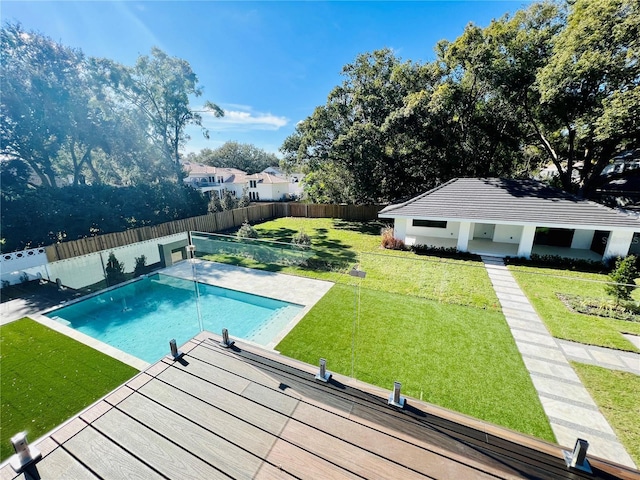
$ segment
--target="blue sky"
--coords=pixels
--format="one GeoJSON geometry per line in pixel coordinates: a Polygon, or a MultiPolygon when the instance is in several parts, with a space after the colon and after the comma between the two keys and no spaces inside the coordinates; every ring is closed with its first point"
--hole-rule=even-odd
{"type": "Polygon", "coordinates": [[[3,22],[18,21],[28,30],[38,31],[66,45],[79,48],[88,56],[107,57],[132,66],[138,56],[148,54],[152,46],[158,46],[170,55],[185,59],[190,63],[204,89],[204,96],[192,101],[196,108],[205,98],[221,106],[227,112],[224,119],[204,118],[211,137],[208,141],[196,130],[190,130],[192,138],[185,151],[215,148],[228,140],[250,143],[276,154],[284,139],[294,131],[296,123],[310,115],[316,106],[324,104],[331,89],[342,81],[340,73],[342,66],[354,60],[357,54],[390,47],[404,60],[423,61],[434,60],[434,45],[441,39],[454,40],[469,22],[485,27],[493,19],[523,7],[526,1],[358,2],[299,2],[127,1],[113,2],[91,1],[19,1],[3,0],[0,13],[3,22]]]}

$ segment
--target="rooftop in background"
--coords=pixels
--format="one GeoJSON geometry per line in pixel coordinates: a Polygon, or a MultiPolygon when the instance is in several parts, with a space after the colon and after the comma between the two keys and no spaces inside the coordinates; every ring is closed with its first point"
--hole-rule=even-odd
{"type": "MultiPolygon", "coordinates": [[[[589,457],[594,476],[567,469],[560,447],[424,403],[409,398],[404,411],[387,405],[388,392],[337,375],[327,384],[315,380],[316,368],[267,351],[241,345],[226,350],[219,345],[219,338],[205,332],[182,348],[186,355],[178,361],[164,358],[36,444],[44,458],[36,466],[42,478],[131,478],[356,478],[640,478],[639,472],[609,462],[589,457]]],[[[10,466],[5,464],[0,471],[3,479],[17,478],[10,466]]]]}
{"type": "Polygon", "coordinates": [[[564,191],[553,188],[534,180],[521,180],[490,178],[458,178],[445,183],[427,192],[400,204],[388,206],[379,213],[383,217],[404,217],[402,216],[466,220],[482,219],[487,221],[504,222],[531,223],[541,226],[552,226],[559,225],[565,228],[574,228],[578,226],[601,226],[634,228],[640,230],[640,220],[634,217],[596,203],[581,199],[564,191]]]}

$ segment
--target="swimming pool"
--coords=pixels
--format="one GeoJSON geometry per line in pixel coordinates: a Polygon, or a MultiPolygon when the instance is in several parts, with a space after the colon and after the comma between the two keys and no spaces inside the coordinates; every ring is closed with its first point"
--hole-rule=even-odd
{"type": "Polygon", "coordinates": [[[201,331],[198,308],[202,322],[202,329],[218,333],[227,328],[231,336],[246,339],[266,346],[292,319],[302,311],[303,306],[200,283],[196,294],[195,282],[157,273],[149,277],[97,295],[85,300],[48,312],[48,317],[152,364],[168,353],[170,340],[174,337],[180,346],[201,331]]]}

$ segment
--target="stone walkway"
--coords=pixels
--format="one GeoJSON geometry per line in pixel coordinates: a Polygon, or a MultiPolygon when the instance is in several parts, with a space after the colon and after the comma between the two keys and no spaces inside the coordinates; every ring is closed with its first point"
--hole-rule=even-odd
{"type": "Polygon", "coordinates": [[[620,370],[635,374],[640,376],[640,354],[631,352],[627,352],[596,346],[582,344],[565,340],[555,339],[565,355],[569,360],[598,366],[614,370],[620,370]]]}
{"type": "Polygon", "coordinates": [[[482,258],[503,310],[506,319],[549,421],[558,443],[572,450],[577,437],[588,441],[590,454],[615,461],[622,464],[635,467],[634,463],[618,439],[570,364],[564,349],[550,334],[530,303],[501,259],[483,256],[482,258]]]}

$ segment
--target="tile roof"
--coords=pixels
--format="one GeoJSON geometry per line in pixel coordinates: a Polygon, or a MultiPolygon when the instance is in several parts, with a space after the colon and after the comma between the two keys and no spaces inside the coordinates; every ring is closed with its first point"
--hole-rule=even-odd
{"type": "MultiPolygon", "coordinates": [[[[438,479],[597,478],[640,478],[636,470],[590,456],[593,476],[566,467],[561,447],[410,398],[403,411],[386,404],[389,392],[336,374],[328,384],[314,379],[317,368],[240,342],[232,349],[221,348],[218,337],[205,331],[180,349],[186,354],[178,362],[164,358],[33,445],[41,451],[43,458],[36,466],[40,478],[166,478],[201,478],[320,479],[349,478],[438,479]]],[[[18,477],[7,463],[0,468],[0,478],[10,480],[18,477]]]]}
{"type": "Polygon", "coordinates": [[[408,217],[416,218],[498,222],[555,227],[585,226],[602,227],[622,227],[640,231],[640,220],[632,216],[596,203],[582,199],[534,180],[519,180],[492,178],[460,178],[454,179],[403,203],[386,207],[378,215],[383,218],[408,217]]]}

